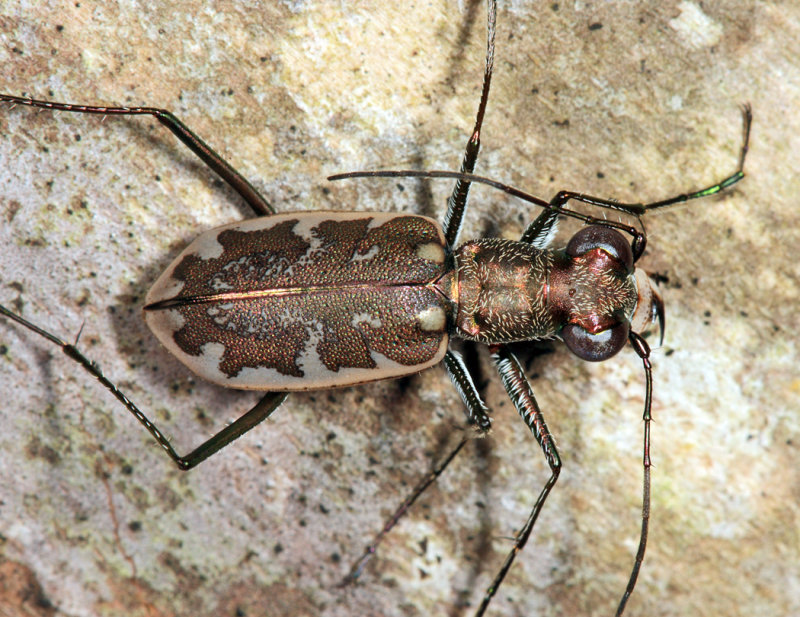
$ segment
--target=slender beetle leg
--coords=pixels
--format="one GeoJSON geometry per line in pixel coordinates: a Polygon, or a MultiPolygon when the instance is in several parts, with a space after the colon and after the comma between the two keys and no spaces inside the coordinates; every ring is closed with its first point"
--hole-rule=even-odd
{"type": "Polygon", "coordinates": [[[517,555],[526,544],[541,510],[557,480],[561,469],[561,461],[553,439],[546,424],[531,387],[518,360],[505,345],[491,345],[490,350],[505,389],[514,406],[538,442],[546,458],[551,474],[540,493],[525,524],[516,536],[514,544],[501,568],[486,591],[475,617],[482,616],[506,575],[517,555]]]}
{"type": "Polygon", "coordinates": [[[742,109],[744,124],[744,140],[740,152],[739,161],[736,171],[725,178],[705,188],[692,192],[684,193],[665,199],[645,204],[623,203],[570,191],[561,191],[552,199],[551,204],[556,205],[560,208],[569,200],[574,200],[606,208],[625,211],[635,214],[641,214],[645,212],[713,195],[731,186],[741,180],[744,176],[744,164],[746,155],[749,149],[749,139],[752,120],[752,112],[749,104],[743,104],[742,109]]]}
{"type": "MultiPolygon", "coordinates": [[[[471,436],[463,437],[454,449],[421,479],[412,491],[389,518],[380,532],[375,536],[340,584],[344,586],[356,581],[386,535],[397,523],[419,497],[444,471],[449,464],[469,441],[471,436]]],[[[468,426],[474,430],[477,436],[484,436],[491,428],[491,421],[488,415],[488,409],[482,399],[473,380],[460,355],[452,351],[447,351],[444,362],[451,379],[464,403],[468,426]]]]}
{"type": "MultiPolygon", "coordinates": [[[[731,186],[741,180],[744,176],[744,166],[746,155],[749,149],[749,139],[752,121],[752,112],[749,104],[743,104],[742,109],[744,124],[744,140],[740,152],[738,167],[734,172],[725,178],[705,188],[692,192],[684,193],[665,199],[645,204],[623,203],[612,200],[595,197],[571,191],[561,191],[551,200],[550,205],[555,207],[560,211],[566,210],[565,206],[569,200],[577,201],[605,208],[624,211],[639,216],[649,211],[662,208],[713,195],[731,186]]],[[[640,232],[633,232],[634,262],[643,254],[646,242],[646,236],[640,232]]]]}
{"type": "Polygon", "coordinates": [[[0,102],[6,102],[55,111],[92,114],[106,116],[151,115],[167,128],[199,158],[214,171],[260,216],[274,214],[275,210],[244,177],[171,112],[164,109],[145,107],[109,107],[71,104],[32,99],[3,94],[0,94],[0,102]]]}
{"type": "Polygon", "coordinates": [[[463,438],[455,448],[437,465],[426,474],[407,497],[389,518],[382,529],[374,538],[351,568],[349,572],[339,585],[341,587],[354,583],[360,576],[364,568],[375,553],[378,546],[420,496],[444,471],[449,464],[468,442],[470,438],[463,438]]]}
{"type": "Polygon", "coordinates": [[[142,424],[180,469],[187,470],[192,468],[239,437],[264,420],[285,400],[287,392],[269,392],[250,410],[185,456],[180,456],[174,449],[170,442],[163,434],[131,400],[117,388],[115,384],[105,377],[96,363],[90,360],[73,344],[68,343],[4,307],[0,304],[0,313],[44,338],[60,348],[65,355],[76,362],[85,370],[94,377],[142,424]]]}
{"type": "MultiPolygon", "coordinates": [[[[474,129],[466,147],[461,167],[461,173],[472,173],[476,164],[480,146],[480,134],[488,100],[494,61],[494,49],[496,25],[496,0],[489,0],[488,4],[487,29],[487,51],[480,103],[476,118],[474,129]]],[[[443,227],[447,244],[452,247],[456,244],[461,229],[471,181],[458,179],[448,200],[448,206],[443,221],[443,227]]]]}

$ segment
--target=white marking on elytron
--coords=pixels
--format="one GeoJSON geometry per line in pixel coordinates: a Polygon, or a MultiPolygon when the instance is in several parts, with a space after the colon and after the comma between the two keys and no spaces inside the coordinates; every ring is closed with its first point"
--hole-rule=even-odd
{"type": "Polygon", "coordinates": [[[435,306],[437,307],[430,307],[419,312],[415,317],[419,326],[423,331],[430,332],[436,332],[443,331],[445,326],[445,313],[442,307],[435,306]]]}
{"type": "Polygon", "coordinates": [[[173,343],[167,347],[192,371],[211,382],[225,387],[249,390],[276,391],[294,391],[349,386],[412,374],[433,366],[441,361],[447,349],[447,337],[444,337],[434,357],[426,363],[410,366],[400,364],[375,351],[371,351],[370,356],[378,367],[373,369],[343,368],[336,372],[330,371],[320,362],[315,349],[311,352],[305,351],[298,362],[305,374],[301,378],[284,375],[274,369],[262,367],[242,369],[238,375],[229,377],[218,369],[225,347],[220,343],[208,343],[204,345],[200,356],[190,356],[184,353],[173,343]]]}
{"type": "MultiPolygon", "coordinates": [[[[234,387],[246,389],[273,390],[304,390],[337,387],[343,387],[416,373],[440,362],[446,350],[446,344],[432,361],[427,363],[410,367],[395,362],[381,354],[373,351],[369,354],[378,367],[373,369],[343,368],[336,372],[330,371],[312,357],[304,366],[305,377],[299,379],[283,375],[271,369],[257,368],[259,369],[246,368],[234,379],[238,382],[234,387]]],[[[231,388],[231,380],[226,384],[231,388]]]]}
{"type": "Polygon", "coordinates": [[[324,366],[320,360],[318,349],[319,344],[324,340],[324,327],[322,322],[318,320],[311,320],[301,322],[305,327],[307,338],[305,346],[297,359],[297,364],[300,369],[306,376],[311,377],[315,375],[323,375],[331,372],[324,366]]]}
{"type": "MultiPolygon", "coordinates": [[[[371,219],[367,228],[372,229],[399,217],[413,216],[428,221],[437,232],[439,243],[445,243],[441,229],[436,221],[427,217],[397,213],[349,212],[318,211],[286,213],[250,219],[218,227],[204,232],[186,247],[154,284],[146,298],[146,305],[176,297],[185,284],[174,279],[172,275],[177,265],[181,263],[186,256],[192,254],[201,259],[214,259],[222,256],[223,248],[218,241],[219,236],[223,231],[234,230],[244,232],[259,231],[269,229],[288,220],[297,220],[292,231],[306,240],[310,246],[305,255],[300,258],[296,265],[306,264],[315,251],[321,250],[320,240],[312,236],[311,230],[324,221],[355,221],[365,219],[371,219]]],[[[292,264],[283,258],[279,258],[274,265],[275,271],[286,276],[291,276],[292,264]]],[[[211,284],[219,294],[230,291],[229,285],[216,278],[211,284]]],[[[251,267],[244,258],[226,267],[251,267]]],[[[365,260],[371,254],[359,257],[365,260]]],[[[430,245],[435,246],[437,242],[431,242],[430,245]]]]}
{"type": "Polygon", "coordinates": [[[256,328],[257,320],[252,319],[246,320],[247,328],[245,331],[240,333],[242,322],[236,319],[236,305],[233,303],[218,303],[216,304],[211,304],[206,311],[207,315],[212,318],[213,322],[222,329],[239,334],[257,335],[260,331],[256,328]]]}
{"type": "Polygon", "coordinates": [[[172,275],[177,264],[177,259],[168,269],[163,272],[150,289],[145,299],[145,306],[156,302],[176,297],[180,294],[185,284],[184,282],[174,279],[172,275]]]}
{"type": "Polygon", "coordinates": [[[439,243],[429,242],[430,243],[421,244],[416,247],[415,253],[419,258],[439,264],[444,263],[445,253],[443,246],[439,243]]]}
{"type": "Polygon", "coordinates": [[[289,308],[285,308],[280,314],[276,316],[280,326],[286,329],[290,328],[295,322],[299,321],[297,316],[292,313],[289,308]]]}
{"type": "Polygon", "coordinates": [[[353,315],[351,322],[351,325],[356,328],[363,324],[365,324],[373,328],[377,329],[382,327],[382,322],[378,317],[368,313],[358,313],[353,315]]]}
{"type": "Polygon", "coordinates": [[[437,222],[427,217],[397,213],[377,212],[347,212],[316,211],[312,212],[291,212],[250,219],[218,227],[207,231],[202,234],[189,245],[181,255],[192,253],[203,259],[218,258],[222,253],[223,247],[217,240],[220,233],[229,230],[235,230],[243,232],[260,231],[269,229],[288,220],[297,220],[293,231],[311,244],[313,240],[310,231],[324,221],[355,221],[368,218],[372,219],[367,228],[374,229],[393,219],[410,216],[427,220],[439,233],[440,239],[443,244],[443,237],[437,222]]]}
{"type": "MultiPolygon", "coordinates": [[[[328,217],[322,218],[308,216],[303,218],[299,218],[292,229],[292,233],[300,237],[310,245],[303,254],[298,257],[294,263],[281,259],[276,272],[277,275],[290,277],[294,275],[296,269],[307,268],[314,265],[314,261],[320,254],[324,254],[328,251],[322,247],[322,240],[312,234],[312,229],[325,220],[332,220],[328,217]]],[[[272,277],[272,271],[267,275],[272,277]]]]}
{"type": "Polygon", "coordinates": [[[155,334],[162,344],[174,354],[179,350],[173,339],[174,333],[183,328],[186,322],[182,314],[176,310],[159,310],[157,311],[145,311],[144,314],[146,323],[151,330],[155,334]]]}
{"type": "Polygon", "coordinates": [[[189,251],[190,246],[185,249],[181,253],[159,277],[149,290],[145,298],[145,305],[173,298],[179,295],[184,286],[184,282],[173,278],[173,274],[175,269],[189,251]]]}
{"type": "Polygon", "coordinates": [[[363,254],[354,254],[350,261],[354,262],[369,261],[373,259],[378,255],[380,250],[378,244],[371,246],[367,252],[363,254]]]}
{"type": "MultiPolygon", "coordinates": [[[[236,280],[237,274],[242,278],[246,280],[253,280],[254,269],[252,265],[253,255],[245,255],[236,260],[227,263],[219,269],[219,273],[212,278],[208,283],[209,287],[216,293],[224,293],[230,291],[235,291],[235,287],[225,280],[236,280]]],[[[274,262],[279,260],[274,255],[270,255],[270,261],[274,262]]]]}
{"type": "MultiPolygon", "coordinates": [[[[272,390],[281,391],[304,390],[347,386],[416,373],[440,362],[447,350],[448,337],[443,335],[439,348],[428,362],[411,366],[400,364],[373,350],[368,351],[377,368],[342,368],[337,371],[331,371],[321,362],[317,348],[323,337],[323,324],[318,320],[302,321],[308,340],[297,360],[297,365],[304,373],[303,378],[285,375],[274,369],[263,367],[242,369],[239,374],[230,377],[219,369],[225,349],[223,343],[213,342],[204,344],[198,357],[186,353],[174,342],[173,334],[184,325],[184,319],[178,310],[147,311],[145,316],[148,324],[164,346],[197,375],[224,387],[267,391],[272,390]]],[[[287,311],[278,317],[281,323],[297,323],[297,316],[293,316],[287,311]]]]}

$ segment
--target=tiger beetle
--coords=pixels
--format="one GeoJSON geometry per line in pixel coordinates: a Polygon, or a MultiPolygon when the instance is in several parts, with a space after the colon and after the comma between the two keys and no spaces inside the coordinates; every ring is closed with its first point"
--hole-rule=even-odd
{"type": "Polygon", "coordinates": [[[148,325],[163,345],[196,374],[224,387],[266,391],[260,401],[249,411],[185,456],[180,456],[159,429],[78,348],[0,305],[0,313],[58,346],[104,386],[140,421],[181,470],[191,469],[267,418],[292,392],[342,387],[412,374],[442,362],[465,405],[468,434],[414,489],[352,568],[344,582],[354,582],[384,536],[473,436],[486,436],[491,426],[489,411],[462,357],[447,347],[451,336],[487,344],[507,394],[542,450],[551,472],[506,558],[485,593],[475,615],[482,616],[530,534],[562,468],[559,454],[519,361],[508,347],[510,343],[560,338],[576,356],[588,361],[608,360],[629,343],[642,362],[645,379],[643,446],[643,501],[641,533],[634,564],[616,613],[621,616],[637,581],[647,542],[650,505],[650,431],[652,388],[650,348],[641,334],[657,321],[663,338],[665,311],[655,286],[637,263],[645,250],[646,234],[638,219],[646,212],[718,193],[742,179],[751,122],[750,107],[744,106],[744,140],[736,172],[709,187],[648,204],[628,204],[563,190],[547,202],[501,183],[473,175],[493,71],[496,3],[489,0],[486,57],[483,84],[474,130],[467,143],[460,171],[357,172],[330,177],[396,176],[456,179],[442,225],[424,216],[393,213],[341,212],[278,213],[241,174],[169,111],[163,109],[86,106],[0,95],[0,101],[59,111],[116,116],[149,115],[158,120],[243,198],[258,217],[206,231],[187,247],[157,280],[145,299],[144,314],[148,325]],[[457,242],[472,182],[486,183],[543,209],[517,241],[493,238],[457,242]],[[637,225],[591,217],[566,207],[571,200],[632,215],[637,225]],[[562,249],[550,249],[560,214],[585,224],[562,249]]]}

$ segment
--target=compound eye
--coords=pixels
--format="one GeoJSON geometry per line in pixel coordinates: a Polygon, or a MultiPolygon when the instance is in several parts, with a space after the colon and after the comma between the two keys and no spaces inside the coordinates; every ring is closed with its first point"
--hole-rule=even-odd
{"type": "Polygon", "coordinates": [[[592,225],[583,228],[571,238],[566,248],[566,253],[572,257],[577,257],[593,249],[600,248],[624,265],[628,273],[633,272],[633,256],[631,246],[621,233],[614,229],[598,225],[592,225]]]}
{"type": "Polygon", "coordinates": [[[603,361],[610,358],[619,352],[627,341],[630,327],[627,322],[622,322],[614,326],[602,331],[597,334],[592,334],[579,325],[570,323],[563,327],[561,335],[566,345],[575,355],[584,360],[592,362],[603,361]]]}

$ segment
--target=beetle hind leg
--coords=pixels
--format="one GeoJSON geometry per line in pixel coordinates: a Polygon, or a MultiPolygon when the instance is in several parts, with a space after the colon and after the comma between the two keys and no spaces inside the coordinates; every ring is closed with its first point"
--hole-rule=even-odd
{"type": "Polygon", "coordinates": [[[170,442],[158,428],[113,382],[106,378],[98,366],[79,351],[76,344],[70,344],[3,306],[0,304],[0,313],[59,347],[65,355],[76,362],[85,370],[99,381],[148,431],[178,467],[183,470],[191,469],[245,433],[268,417],[287,397],[286,392],[267,392],[253,408],[186,455],[181,457],[175,450],[170,442]]]}
{"type": "Polygon", "coordinates": [[[489,410],[483,401],[473,379],[459,353],[448,350],[445,356],[444,363],[450,377],[465,404],[465,411],[468,427],[474,431],[474,435],[467,435],[436,465],[420,480],[413,490],[387,520],[382,529],[367,547],[340,584],[344,586],[355,582],[360,576],[366,565],[375,553],[378,546],[389,532],[393,528],[428,487],[437,479],[473,436],[483,437],[491,430],[491,420],[488,414],[489,410]]]}

